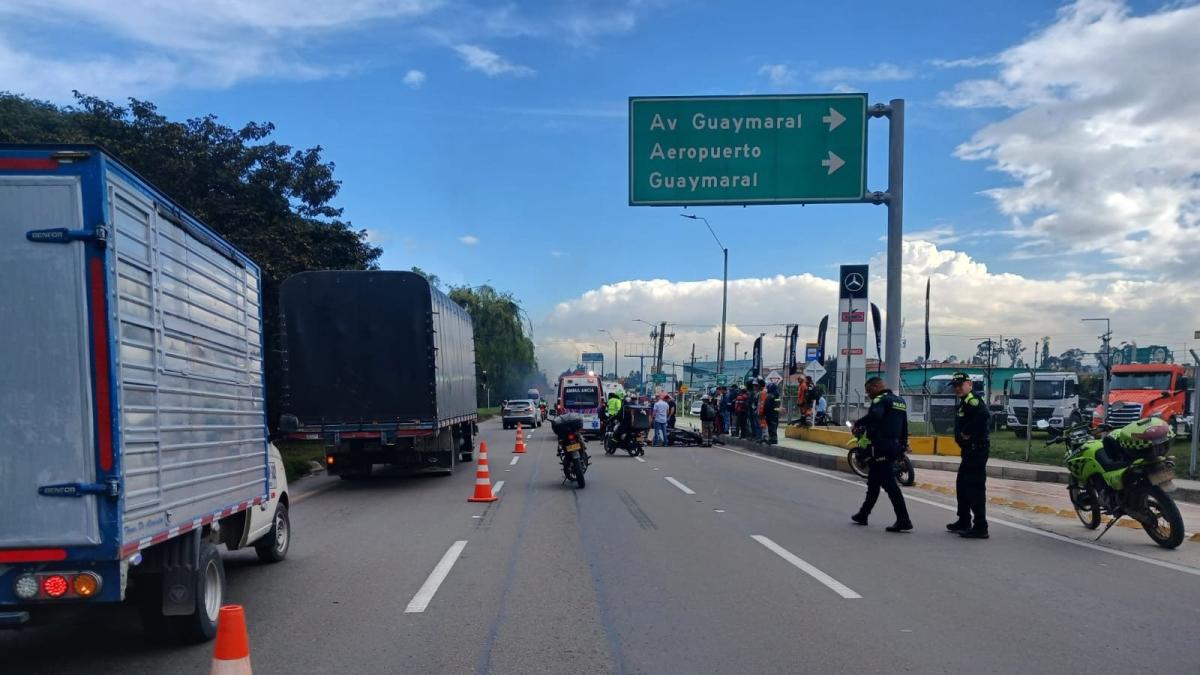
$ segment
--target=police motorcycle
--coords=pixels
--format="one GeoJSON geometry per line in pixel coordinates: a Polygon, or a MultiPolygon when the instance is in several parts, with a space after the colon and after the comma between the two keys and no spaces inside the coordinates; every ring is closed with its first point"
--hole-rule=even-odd
{"type": "Polygon", "coordinates": [[[606,420],[604,443],[605,454],[612,455],[618,450],[625,450],[630,457],[644,456],[645,434],[649,426],[649,410],[645,407],[632,404],[624,404],[618,417],[611,417],[606,420]]]}
{"type": "Polygon", "coordinates": [[[1112,516],[1097,541],[1123,517],[1127,516],[1137,521],[1156,544],[1169,549],[1177,548],[1184,539],[1184,524],[1179,509],[1168,493],[1173,490],[1174,463],[1167,455],[1174,434],[1166,422],[1156,417],[1142,419],[1114,430],[1106,424],[1093,429],[1086,421],[1057,432],[1044,420],[1038,420],[1037,427],[1057,435],[1045,444],[1066,444],[1064,463],[1070,474],[1067,490],[1078,517],[1087,529],[1098,529],[1102,514],[1112,516]]]}
{"type": "MultiPolygon", "coordinates": [[[[853,436],[848,446],[847,462],[853,473],[864,479],[868,477],[871,454],[869,450],[870,444],[863,428],[854,426],[851,422],[847,421],[846,426],[850,428],[853,436]]],[[[892,465],[898,483],[903,486],[915,486],[915,469],[908,455],[910,446],[906,443],[900,456],[896,458],[892,465]]]]}
{"type": "Polygon", "coordinates": [[[561,463],[565,482],[575,481],[578,488],[584,488],[586,483],[585,474],[589,464],[589,457],[586,451],[586,444],[582,435],[583,423],[582,417],[575,413],[568,413],[555,417],[551,417],[551,428],[557,439],[557,454],[561,463]]]}

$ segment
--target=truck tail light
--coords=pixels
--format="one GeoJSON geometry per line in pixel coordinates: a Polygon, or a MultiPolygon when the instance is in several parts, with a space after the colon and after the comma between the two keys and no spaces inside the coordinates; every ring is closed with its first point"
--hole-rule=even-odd
{"type": "Polygon", "coordinates": [[[100,577],[92,572],[83,572],[76,576],[72,582],[72,587],[77,596],[84,598],[90,598],[97,594],[100,588],[100,577]]]}
{"type": "Polygon", "coordinates": [[[16,597],[22,600],[29,600],[35,598],[39,591],[39,587],[38,580],[33,575],[23,575],[18,577],[14,585],[14,593],[16,597]]]}
{"type": "Polygon", "coordinates": [[[66,594],[70,587],[66,577],[56,574],[43,577],[41,585],[43,592],[48,596],[52,598],[59,598],[66,594]]]}
{"type": "Polygon", "coordinates": [[[71,598],[89,599],[98,596],[103,586],[102,577],[93,571],[71,572],[55,572],[23,574],[16,579],[13,590],[18,600],[27,600],[71,598]]]}

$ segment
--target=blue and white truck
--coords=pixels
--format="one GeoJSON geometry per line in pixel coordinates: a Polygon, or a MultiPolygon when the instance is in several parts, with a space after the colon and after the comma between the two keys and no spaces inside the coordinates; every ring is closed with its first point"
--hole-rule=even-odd
{"type": "Polygon", "coordinates": [[[264,397],[260,272],[256,264],[109,153],[96,146],[0,146],[0,627],[16,627],[55,616],[55,608],[80,603],[137,602],[148,631],[182,641],[203,641],[214,636],[217,611],[223,602],[224,568],[217,547],[254,546],[263,560],[280,561],[288,550],[287,484],[279,457],[267,437],[264,397]]]}

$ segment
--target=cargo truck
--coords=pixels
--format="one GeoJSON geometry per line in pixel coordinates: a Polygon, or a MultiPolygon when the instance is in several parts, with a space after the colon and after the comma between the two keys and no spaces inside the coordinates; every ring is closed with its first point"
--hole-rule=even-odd
{"type": "Polygon", "coordinates": [[[149,632],[187,642],[213,638],[224,589],[224,569],[217,545],[233,549],[255,545],[264,560],[281,560],[289,542],[286,483],[277,454],[268,443],[264,401],[260,272],[255,263],[106,151],[96,146],[0,146],[0,419],[0,626],[13,627],[54,617],[56,609],[71,605],[135,601],[149,632]]]}
{"type": "Polygon", "coordinates": [[[1175,427],[1188,418],[1190,407],[1189,389],[1191,385],[1188,367],[1175,364],[1158,363],[1154,364],[1125,364],[1112,366],[1109,390],[1109,400],[1095,409],[1092,422],[1095,426],[1103,422],[1117,427],[1124,426],[1145,417],[1157,416],[1175,427]]]}
{"type": "Polygon", "coordinates": [[[376,465],[390,465],[409,470],[450,473],[457,461],[468,462],[473,458],[473,431],[477,420],[476,373],[472,320],[466,311],[417,273],[398,271],[325,271],[296,274],[281,284],[283,343],[283,388],[280,427],[290,438],[323,441],[327,472],[349,480],[368,477],[376,465]]]}

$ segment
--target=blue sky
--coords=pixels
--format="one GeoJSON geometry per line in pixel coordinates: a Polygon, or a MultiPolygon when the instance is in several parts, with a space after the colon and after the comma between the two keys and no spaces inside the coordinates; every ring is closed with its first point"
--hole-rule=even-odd
{"type": "MultiPolygon", "coordinates": [[[[1171,231],[1171,247],[1196,239],[1194,186],[1188,188],[1188,158],[1159,187],[1179,192],[1177,208],[1153,213],[1137,154],[1119,156],[1133,168],[1106,181],[1103,213],[1085,210],[1097,195],[1071,189],[1089,176],[1069,155],[1029,153],[1029,145],[1096,136],[1096,124],[1073,126],[1072,106],[1094,100],[1128,111],[1113,92],[1146,98],[1145,86],[1194,104],[1198,79],[1180,71],[1160,84],[1139,82],[1138,60],[1194,71],[1197,60],[1180,53],[1198,16],[1193,3],[1087,0],[1059,5],[1041,0],[994,2],[690,2],[662,0],[482,3],[463,0],[358,0],[323,9],[285,0],[197,3],[136,0],[121,8],[90,0],[11,0],[0,7],[0,82],[33,96],[67,102],[71,88],[112,98],[148,97],[173,119],[215,113],[227,124],[271,120],[278,140],[300,146],[322,145],[344,185],[336,203],[384,249],[384,268],[423,267],[453,284],[489,283],[514,293],[530,313],[545,361],[567,360],[606,327],[633,341],[632,317],[695,323],[695,339],[704,341],[713,310],[710,281],[720,276],[720,252],[700,223],[678,218],[679,209],[627,206],[627,96],[866,91],[872,102],[904,97],[908,106],[905,223],[915,248],[906,251],[906,316],[916,322],[923,308],[908,298],[930,276],[945,296],[968,284],[979,293],[1021,304],[968,316],[977,305],[946,303],[934,316],[949,350],[964,351],[963,336],[1013,330],[1036,339],[1044,331],[1064,336],[1055,347],[1090,336],[1090,329],[1043,319],[1068,311],[1079,316],[1100,303],[1115,314],[1129,312],[1126,333],[1184,344],[1200,320],[1192,303],[1149,325],[1137,315],[1147,288],[1175,279],[1130,246],[1149,232],[1171,231]],[[1135,50],[1128,74],[1055,65],[1124,49],[1135,50]],[[1127,221],[1166,222],[1168,227],[1111,226],[1103,241],[1087,236],[1086,226],[1124,208],[1127,221]],[[36,46],[51,38],[62,48],[50,57],[36,46]],[[1057,125],[1063,133],[1038,139],[1036,129],[1057,125]],[[1140,48],[1134,39],[1142,32],[1158,50],[1140,48]],[[1179,34],[1177,43],[1160,36],[1163,25],[1179,34]],[[1054,45],[1074,43],[1073,53],[1056,53],[1054,45]]],[[[835,302],[825,285],[840,263],[881,262],[886,209],[868,205],[698,208],[730,249],[730,279],[746,280],[731,297],[731,321],[746,323],[812,323],[835,302]]],[[[886,189],[886,121],[869,125],[869,188],[886,189]]],[[[1157,121],[1168,131],[1179,119],[1157,121]]]]}

